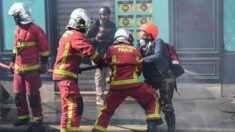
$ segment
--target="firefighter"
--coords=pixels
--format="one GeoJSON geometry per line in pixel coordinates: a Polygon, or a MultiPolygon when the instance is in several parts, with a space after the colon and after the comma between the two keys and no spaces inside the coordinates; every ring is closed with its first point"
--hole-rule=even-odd
{"type": "Polygon", "coordinates": [[[110,66],[112,73],[110,77],[110,88],[101,107],[101,110],[97,118],[92,131],[95,132],[102,132],[106,131],[109,121],[117,107],[129,96],[137,100],[137,101],[142,107],[146,113],[146,119],[148,126],[148,130],[151,132],[157,132],[157,125],[162,123],[160,116],[160,108],[158,100],[158,96],[155,89],[145,83],[141,82],[139,78],[140,72],[140,66],[138,61],[142,58],[139,50],[132,44],[133,39],[132,38],[126,29],[120,28],[115,34],[115,40],[113,45],[111,45],[106,53],[104,58],[107,64],[110,64],[110,66]]]}
{"type": "Polygon", "coordinates": [[[93,61],[101,68],[104,64],[104,60],[100,56],[98,52],[96,52],[85,36],[86,30],[90,25],[91,21],[89,13],[83,9],[79,8],[74,10],[71,14],[69,22],[66,28],[68,28],[59,40],[59,45],[57,50],[57,54],[56,61],[54,65],[53,79],[57,81],[57,85],[58,85],[61,97],[61,105],[62,109],[61,120],[61,132],[75,132],[79,131],[80,122],[83,111],[83,101],[77,82],[78,76],[77,76],[82,56],[87,56],[93,61]]]}
{"type": "Polygon", "coordinates": [[[13,87],[15,95],[15,104],[16,104],[18,120],[14,124],[14,126],[20,126],[25,124],[29,122],[30,118],[29,117],[29,113],[27,101],[26,96],[28,97],[29,105],[31,108],[33,118],[32,125],[41,125],[43,120],[40,92],[39,89],[41,87],[42,83],[40,76],[40,73],[46,72],[48,68],[48,57],[49,53],[48,48],[48,41],[46,36],[43,30],[37,25],[33,21],[30,15],[28,8],[24,4],[20,3],[14,3],[9,10],[8,15],[13,16],[16,25],[14,39],[14,47],[12,53],[12,57],[11,61],[10,66],[11,71],[14,71],[14,78],[13,87]]]}
{"type": "Polygon", "coordinates": [[[170,67],[170,62],[168,53],[167,48],[166,46],[161,39],[156,39],[158,34],[158,28],[156,25],[152,24],[145,23],[139,27],[138,37],[139,47],[140,47],[143,58],[141,61],[143,62],[143,73],[145,80],[145,82],[149,84],[155,88],[159,88],[160,94],[160,99],[162,110],[165,115],[165,119],[167,124],[168,130],[168,132],[174,132],[175,130],[175,115],[172,101],[174,90],[176,86],[174,75],[172,71],[169,67],[170,67]]]}
{"type": "MultiPolygon", "coordinates": [[[[116,29],[115,23],[110,20],[110,18],[111,12],[109,7],[105,6],[99,9],[99,14],[100,16],[98,20],[96,20],[95,24],[90,29],[87,34],[87,36],[92,44],[95,48],[101,55],[103,58],[104,53],[106,52],[108,47],[113,43],[113,40],[116,29]]],[[[109,68],[105,67],[102,70],[98,69],[96,69],[95,73],[95,77],[96,95],[96,103],[97,105],[101,105],[103,101],[104,95],[104,90],[106,86],[106,84],[105,79],[109,76],[110,70],[109,72],[109,68]]]]}

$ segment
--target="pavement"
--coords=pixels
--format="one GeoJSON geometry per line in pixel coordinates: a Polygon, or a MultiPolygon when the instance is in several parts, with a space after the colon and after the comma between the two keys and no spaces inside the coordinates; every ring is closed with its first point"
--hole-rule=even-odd
{"type": "MultiPolygon", "coordinates": [[[[207,99],[174,99],[174,104],[176,116],[176,132],[235,132],[235,108],[234,99],[220,98],[209,98],[207,99]],[[230,102],[224,102],[224,100],[228,100],[230,102]],[[220,110],[227,111],[227,113],[222,111],[220,110]]],[[[117,132],[121,131],[132,132],[141,132],[146,131],[145,115],[143,109],[139,106],[135,100],[129,98],[119,106],[111,120],[107,131],[113,131],[117,132]]],[[[60,99],[56,98],[55,100],[44,102],[42,102],[43,106],[44,120],[44,129],[48,132],[59,132],[59,126],[61,110],[60,107],[60,99]]],[[[0,132],[28,132],[27,127],[13,127],[12,123],[16,120],[16,109],[14,104],[10,101],[11,102],[1,104],[0,107],[1,108],[0,115],[0,132]]],[[[84,111],[80,127],[81,131],[91,131],[93,123],[95,122],[95,119],[99,110],[99,106],[95,105],[95,95],[83,95],[84,101],[84,111]]],[[[159,127],[161,132],[166,132],[166,123],[165,123],[159,127]]],[[[163,113],[161,117],[164,117],[163,113]]],[[[37,132],[40,132],[39,128],[37,132]]]]}

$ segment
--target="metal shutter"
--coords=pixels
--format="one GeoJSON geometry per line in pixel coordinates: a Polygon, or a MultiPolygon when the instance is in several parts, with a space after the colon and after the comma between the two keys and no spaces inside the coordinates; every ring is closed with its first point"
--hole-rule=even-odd
{"type": "Polygon", "coordinates": [[[110,7],[112,13],[111,18],[112,21],[114,21],[114,1],[112,0],[75,0],[57,0],[56,4],[57,20],[57,39],[63,33],[67,24],[71,13],[74,9],[79,8],[83,8],[88,10],[92,16],[93,19],[95,20],[99,18],[99,13],[98,15],[99,8],[103,6],[107,6],[110,7]]]}

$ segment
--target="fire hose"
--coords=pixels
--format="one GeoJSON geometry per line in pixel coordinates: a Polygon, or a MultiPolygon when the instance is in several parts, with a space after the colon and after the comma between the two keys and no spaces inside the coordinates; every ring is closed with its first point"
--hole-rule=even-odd
{"type": "Polygon", "coordinates": [[[0,67],[8,70],[11,68],[9,66],[0,62],[0,67]]]}
{"type": "MultiPolygon", "coordinates": [[[[141,63],[111,63],[106,66],[126,66],[130,65],[141,66],[141,63]]],[[[79,73],[90,70],[92,70],[100,67],[97,65],[93,65],[95,66],[91,66],[79,68],[79,73]]],[[[7,65],[0,62],[0,68],[7,69],[5,70],[10,70],[10,67],[7,65]]],[[[47,72],[49,73],[53,73],[54,69],[48,69],[47,72]]]]}
{"type": "MultiPolygon", "coordinates": [[[[111,66],[128,66],[132,65],[136,66],[140,66],[143,64],[139,63],[110,63],[104,67],[111,66]]],[[[95,66],[91,66],[79,68],[78,72],[79,70],[79,73],[86,71],[96,69],[100,67],[97,65],[93,65],[95,66]]],[[[49,73],[53,73],[53,70],[55,69],[48,69],[47,73],[48,72],[49,73]]]]}

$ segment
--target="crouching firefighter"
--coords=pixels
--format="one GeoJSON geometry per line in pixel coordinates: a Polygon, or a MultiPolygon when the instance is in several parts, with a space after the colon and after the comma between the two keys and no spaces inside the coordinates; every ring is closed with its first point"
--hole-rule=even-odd
{"type": "Polygon", "coordinates": [[[59,44],[57,51],[57,55],[55,65],[54,63],[53,79],[57,81],[57,85],[58,85],[61,97],[61,105],[62,109],[61,120],[61,132],[75,132],[79,131],[80,122],[83,111],[83,102],[77,82],[80,64],[81,62],[82,56],[86,56],[96,63],[101,69],[104,65],[104,61],[88,41],[85,35],[86,29],[90,27],[91,19],[89,13],[83,9],[79,8],[74,10],[71,14],[69,22],[66,28],[67,29],[60,39],[59,44]]]}
{"type": "Polygon", "coordinates": [[[133,46],[132,42],[133,40],[129,33],[126,29],[120,29],[116,31],[114,44],[109,47],[104,57],[107,64],[112,64],[110,66],[112,73],[110,77],[110,89],[108,93],[105,98],[104,102],[101,107],[101,110],[97,118],[92,131],[95,132],[105,132],[108,126],[109,121],[117,107],[129,96],[137,100],[137,101],[145,111],[146,115],[146,119],[148,126],[148,132],[157,132],[157,125],[162,123],[160,116],[160,106],[158,100],[158,95],[156,94],[156,90],[149,85],[140,81],[139,76],[141,72],[140,69],[140,63],[138,62],[141,58],[141,54],[139,50],[133,46]]]}
{"type": "Polygon", "coordinates": [[[175,115],[172,101],[174,90],[176,86],[175,78],[173,73],[171,69],[169,68],[170,66],[170,62],[167,48],[166,46],[161,39],[156,39],[158,34],[158,28],[157,26],[153,24],[149,24],[145,23],[145,24],[141,25],[139,29],[138,36],[139,47],[140,47],[143,58],[142,60],[143,64],[143,73],[145,80],[145,82],[149,84],[155,88],[159,88],[160,94],[160,99],[162,110],[165,115],[165,120],[167,124],[168,130],[168,132],[175,132],[175,115]]]}
{"type": "Polygon", "coordinates": [[[30,15],[28,8],[24,4],[20,3],[16,3],[11,6],[8,15],[13,16],[16,24],[14,42],[14,46],[12,54],[12,58],[10,66],[11,71],[14,72],[14,78],[13,85],[15,96],[15,104],[16,104],[18,120],[14,124],[14,126],[18,126],[23,125],[29,122],[30,118],[29,117],[29,113],[27,101],[26,96],[28,97],[29,105],[31,108],[33,120],[32,119],[31,125],[41,125],[43,120],[41,101],[39,88],[41,87],[42,83],[40,76],[40,73],[47,71],[48,65],[48,41],[46,36],[43,30],[37,25],[33,21],[30,15]]]}

